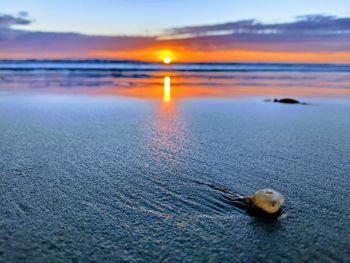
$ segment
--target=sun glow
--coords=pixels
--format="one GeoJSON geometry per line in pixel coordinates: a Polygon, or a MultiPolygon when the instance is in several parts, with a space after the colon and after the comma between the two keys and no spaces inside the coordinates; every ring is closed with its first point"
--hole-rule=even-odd
{"type": "Polygon", "coordinates": [[[169,64],[173,62],[176,58],[176,57],[173,51],[169,49],[165,49],[163,50],[159,50],[155,52],[155,57],[153,58],[157,58],[158,61],[162,61],[165,64],[169,64]]]}
{"type": "Polygon", "coordinates": [[[171,81],[169,76],[165,76],[167,77],[164,77],[164,91],[163,98],[164,102],[170,102],[171,98],[171,81]]]}

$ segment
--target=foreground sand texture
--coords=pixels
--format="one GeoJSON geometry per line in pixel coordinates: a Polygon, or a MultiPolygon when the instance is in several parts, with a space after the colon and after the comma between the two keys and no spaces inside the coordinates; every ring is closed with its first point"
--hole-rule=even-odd
{"type": "Polygon", "coordinates": [[[161,73],[153,77],[141,76],[139,71],[133,78],[101,77],[104,72],[94,73],[69,72],[32,73],[24,72],[3,72],[4,79],[0,86],[0,262],[57,262],[176,261],[249,262],[256,261],[273,262],[288,261],[346,262],[349,258],[350,226],[349,188],[350,154],[350,104],[346,93],[347,73],[330,74],[232,73],[230,80],[224,73],[219,80],[195,76],[197,82],[187,78],[184,85],[179,76],[172,75],[168,95],[163,97],[163,77],[161,73]],[[276,218],[255,217],[226,198],[221,188],[243,195],[249,195],[262,188],[278,189],[286,198],[282,211],[276,218]],[[310,105],[291,105],[265,102],[264,99],[285,95],[286,90],[303,91],[307,85],[308,93],[297,97],[310,105]],[[225,81],[224,87],[237,91],[237,86],[249,82],[256,87],[241,96],[223,95],[215,89],[225,81]],[[122,85],[127,92],[121,92],[116,85],[108,94],[107,78],[122,85]],[[266,86],[281,91],[264,94],[252,92],[266,86]],[[208,91],[188,94],[184,92],[190,88],[208,91]],[[153,96],[136,96],[140,90],[153,96]],[[318,93],[320,85],[329,95],[318,93]],[[210,85],[200,87],[199,82],[210,85]],[[312,93],[312,84],[316,90],[312,93]]]}
{"type": "Polygon", "coordinates": [[[0,257],[2,261],[66,261],[73,260],[92,261],[135,260],[141,258],[148,261],[159,259],[176,260],[230,260],[234,257],[242,261],[250,261],[257,258],[269,261],[308,259],[346,261],[349,241],[349,159],[350,126],[349,119],[350,107],[347,102],[320,102],[318,107],[290,107],[253,101],[229,101],[225,100],[183,101],[172,109],[162,108],[155,102],[123,99],[64,97],[22,97],[0,96],[1,155],[0,257]],[[269,186],[278,189],[288,197],[282,216],[273,222],[251,217],[233,206],[219,193],[206,186],[205,183],[214,183],[225,186],[240,193],[250,193],[263,186],[269,186]]]}

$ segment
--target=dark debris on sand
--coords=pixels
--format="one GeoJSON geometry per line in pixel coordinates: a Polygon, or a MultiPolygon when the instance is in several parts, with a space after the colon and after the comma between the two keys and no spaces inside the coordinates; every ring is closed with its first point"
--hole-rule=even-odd
{"type": "Polygon", "coordinates": [[[271,101],[275,103],[292,104],[296,104],[307,105],[307,103],[298,101],[298,100],[291,98],[283,98],[279,99],[275,98],[272,100],[268,99],[264,101],[271,102],[271,101]]]}

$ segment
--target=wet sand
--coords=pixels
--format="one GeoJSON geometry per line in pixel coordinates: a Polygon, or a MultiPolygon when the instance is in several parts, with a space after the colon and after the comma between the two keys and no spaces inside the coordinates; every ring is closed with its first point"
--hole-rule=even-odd
{"type": "Polygon", "coordinates": [[[349,259],[350,227],[349,191],[350,153],[350,105],[348,99],[303,98],[313,105],[287,105],[263,102],[264,97],[234,98],[188,98],[165,100],[111,96],[35,94],[3,92],[0,97],[0,262],[78,262],[154,261],[299,262],[306,261],[345,262],[349,259]],[[281,215],[275,219],[254,218],[225,198],[223,192],[213,189],[212,185],[223,187],[240,194],[250,194],[258,189],[269,187],[281,192],[287,197],[281,215]]]}
{"type": "MultiPolygon", "coordinates": [[[[154,70],[155,65],[131,64],[148,71],[112,69],[110,63],[40,62],[4,62],[0,71],[0,155],[0,262],[184,262],[345,262],[349,260],[350,226],[349,186],[350,162],[350,96],[348,66],[300,65],[175,65],[173,71],[154,70]],[[245,208],[224,197],[227,191],[243,195],[253,194],[256,190],[269,187],[282,192],[286,198],[282,212],[275,218],[260,218],[248,213],[245,208]],[[309,105],[288,105],[263,101],[274,98],[293,97],[309,105]]],[[[130,68],[130,64],[115,62],[112,67],[130,68]]]]}

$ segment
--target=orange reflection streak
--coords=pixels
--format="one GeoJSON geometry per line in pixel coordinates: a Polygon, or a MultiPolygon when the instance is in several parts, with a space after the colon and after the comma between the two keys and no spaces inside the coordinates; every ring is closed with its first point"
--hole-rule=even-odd
{"type": "Polygon", "coordinates": [[[155,162],[155,164],[160,166],[168,171],[176,167],[178,160],[185,158],[184,154],[190,142],[189,130],[186,126],[186,119],[181,116],[181,112],[177,106],[175,101],[164,102],[160,100],[157,104],[157,109],[151,123],[152,131],[150,134],[149,144],[147,148],[150,150],[149,154],[155,162]]]}
{"type": "MultiPolygon", "coordinates": [[[[176,73],[178,72],[147,72],[144,77],[134,78],[136,77],[108,77],[102,80],[110,83],[107,85],[102,85],[97,88],[86,86],[77,87],[73,89],[69,87],[47,87],[45,83],[36,89],[42,91],[66,94],[87,94],[95,96],[121,96],[125,97],[156,100],[165,105],[170,104],[178,100],[188,98],[228,98],[253,97],[272,98],[282,96],[292,96],[297,98],[302,96],[323,98],[328,97],[339,98],[350,97],[349,81],[346,75],[339,75],[329,74],[329,77],[322,74],[313,74],[310,78],[305,78],[299,74],[287,74],[288,78],[285,78],[285,73],[273,73],[275,77],[271,78],[271,73],[246,73],[242,72],[236,73],[217,73],[213,72],[207,75],[206,73],[184,72],[176,73]]],[[[0,89],[3,87],[7,89],[16,90],[32,90],[32,86],[19,83],[8,83],[0,82],[0,89]]],[[[309,73],[304,76],[310,76],[309,73]]]]}
{"type": "Polygon", "coordinates": [[[167,77],[164,77],[164,94],[163,98],[164,102],[169,102],[171,99],[171,80],[169,76],[165,76],[167,77]]]}
{"type": "MultiPolygon", "coordinates": [[[[85,88],[79,89],[73,89],[77,92],[80,92],[95,95],[107,96],[112,95],[138,98],[153,99],[168,103],[174,100],[185,98],[235,98],[249,96],[263,96],[267,98],[271,98],[275,96],[292,96],[341,97],[350,97],[350,89],[348,89],[348,83],[338,84],[338,87],[328,87],[329,83],[319,83],[317,88],[303,84],[292,88],[289,87],[288,82],[283,82],[279,80],[269,81],[260,81],[260,85],[243,85],[230,80],[222,80],[216,85],[210,86],[204,86],[201,80],[191,79],[190,81],[174,75],[170,75],[163,77],[156,75],[148,79],[124,79],[125,85],[120,87],[121,81],[118,86],[112,87],[103,87],[96,89],[85,88]]],[[[210,84],[210,79],[208,79],[206,84],[210,84]]]]}

